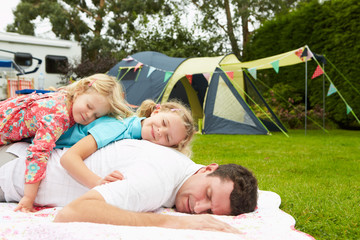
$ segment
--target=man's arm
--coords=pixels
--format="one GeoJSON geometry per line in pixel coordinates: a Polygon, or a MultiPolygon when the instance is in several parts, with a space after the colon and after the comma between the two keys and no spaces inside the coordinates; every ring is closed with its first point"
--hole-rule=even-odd
{"type": "Polygon", "coordinates": [[[58,213],[54,221],[57,222],[90,222],[107,224],[133,226],[153,226],[180,229],[191,229],[217,231],[221,231],[233,233],[240,233],[239,231],[231,226],[208,215],[176,216],[152,213],[143,213],[127,211],[106,203],[101,194],[95,190],[91,190],[66,206],[58,213]]]}

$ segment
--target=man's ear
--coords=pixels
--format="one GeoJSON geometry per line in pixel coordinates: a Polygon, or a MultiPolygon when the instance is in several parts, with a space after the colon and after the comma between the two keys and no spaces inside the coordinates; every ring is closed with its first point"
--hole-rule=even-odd
{"type": "Polygon", "coordinates": [[[213,172],[220,166],[216,163],[212,163],[212,164],[206,166],[200,169],[199,170],[197,173],[206,173],[208,174],[213,172]]]}

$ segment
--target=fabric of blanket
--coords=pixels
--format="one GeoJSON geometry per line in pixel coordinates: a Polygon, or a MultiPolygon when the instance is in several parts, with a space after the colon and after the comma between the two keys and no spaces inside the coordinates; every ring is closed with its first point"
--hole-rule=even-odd
{"type": "MultiPolygon", "coordinates": [[[[33,213],[28,213],[14,212],[15,203],[0,203],[0,239],[34,239],[38,240],[43,239],[61,240],[82,239],[105,239],[138,240],[155,239],[159,240],[168,239],[203,239],[222,240],[226,239],[231,240],[235,239],[239,240],[244,239],[248,240],[257,239],[287,239],[304,240],[315,239],[311,236],[295,229],[295,221],[293,217],[279,209],[281,201],[280,197],[275,193],[267,191],[259,191],[259,199],[257,209],[251,213],[234,216],[213,216],[232,225],[240,230],[244,234],[238,235],[220,232],[216,232],[193,230],[170,229],[155,227],[140,227],[118,226],[105,224],[85,223],[56,223],[52,222],[57,213],[62,208],[39,208],[37,212],[33,213]]],[[[177,213],[172,209],[162,208],[155,212],[160,214],[187,215],[182,213],[177,213]]]]}

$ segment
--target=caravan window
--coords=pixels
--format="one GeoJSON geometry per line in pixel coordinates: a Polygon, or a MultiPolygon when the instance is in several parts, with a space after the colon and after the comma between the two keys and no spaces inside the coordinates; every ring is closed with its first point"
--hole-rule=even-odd
{"type": "Polygon", "coordinates": [[[14,59],[16,64],[17,64],[21,66],[26,66],[24,67],[32,66],[32,55],[29,53],[20,52],[16,52],[15,54],[15,58],[14,59]]]}
{"type": "Polygon", "coordinates": [[[68,65],[68,58],[65,56],[47,55],[45,58],[45,62],[46,72],[49,73],[65,73],[66,69],[68,65]]]}

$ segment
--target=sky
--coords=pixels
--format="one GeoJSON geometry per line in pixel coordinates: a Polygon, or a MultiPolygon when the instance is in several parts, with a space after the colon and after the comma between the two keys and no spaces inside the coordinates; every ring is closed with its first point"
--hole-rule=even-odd
{"type": "Polygon", "coordinates": [[[0,11],[0,30],[1,32],[5,32],[6,31],[6,27],[7,25],[12,23],[14,18],[12,12],[12,10],[14,10],[20,1],[21,0],[0,0],[1,4],[0,11]]]}
{"type": "MultiPolygon", "coordinates": [[[[6,29],[7,25],[13,23],[14,17],[12,11],[13,10],[15,10],[17,5],[19,4],[21,0],[0,0],[1,5],[0,10],[0,32],[6,32],[6,29]]],[[[35,20],[34,22],[36,26],[35,31],[35,35],[41,37],[47,38],[54,39],[56,38],[55,34],[51,32],[51,24],[50,24],[46,21],[35,20]]]]}

